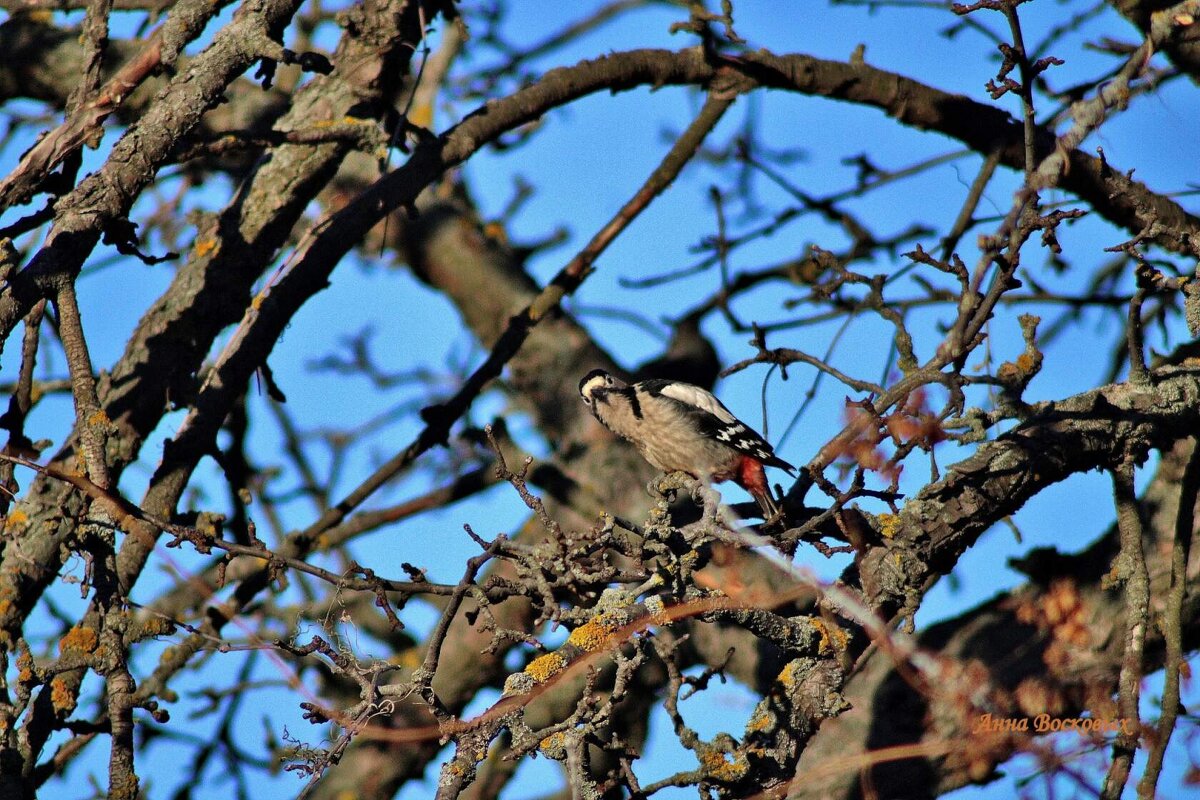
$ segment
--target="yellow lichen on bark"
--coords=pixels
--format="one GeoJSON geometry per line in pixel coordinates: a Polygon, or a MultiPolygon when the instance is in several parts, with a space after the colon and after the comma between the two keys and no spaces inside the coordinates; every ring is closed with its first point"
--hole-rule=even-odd
{"type": "Polygon", "coordinates": [[[60,653],[65,654],[69,651],[75,651],[87,654],[93,653],[96,649],[99,642],[97,633],[94,629],[80,626],[74,626],[59,641],[60,653]]]}

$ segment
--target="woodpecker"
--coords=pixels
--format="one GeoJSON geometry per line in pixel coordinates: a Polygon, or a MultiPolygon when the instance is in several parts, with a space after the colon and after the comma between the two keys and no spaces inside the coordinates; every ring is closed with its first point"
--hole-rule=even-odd
{"type": "Polygon", "coordinates": [[[763,437],[737,418],[710,392],[688,383],[653,379],[627,385],[603,370],[594,369],[582,378],[578,388],[583,401],[598,421],[614,433],[632,443],[651,465],[666,472],[683,471],[695,477],[718,482],[732,479],[752,495],[762,509],[764,521],[773,519],[780,513],[766,479],[764,466],[774,466],[793,474],[796,468],[774,454],[773,448],[763,437]]]}

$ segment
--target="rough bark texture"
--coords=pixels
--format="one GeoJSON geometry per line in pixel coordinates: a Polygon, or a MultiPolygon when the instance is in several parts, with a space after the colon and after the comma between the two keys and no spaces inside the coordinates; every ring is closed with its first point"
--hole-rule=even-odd
{"type": "MultiPolygon", "coordinates": [[[[871,64],[739,47],[731,12],[680,11],[680,49],[619,48],[569,66],[533,67],[648,2],[620,1],[520,49],[493,17],[441,0],[359,0],[334,14],[290,0],[251,0],[219,18],[220,3],[0,1],[0,104],[36,100],[59,116],[47,128],[21,112],[9,117],[31,140],[0,183],[1,239],[0,349],[15,365],[1,466],[0,657],[0,796],[34,797],[95,738],[108,745],[108,795],[133,798],[146,788],[143,727],[164,727],[182,675],[244,640],[284,664],[302,706],[324,745],[244,754],[230,743],[260,676],[252,666],[210,695],[230,775],[282,758],[311,780],[305,796],[383,798],[437,770],[438,797],[498,797],[532,753],[560,762],[572,796],[648,796],[676,785],[729,797],[931,797],[990,778],[1014,754],[1039,747],[1028,735],[979,736],[979,714],[1101,718],[1136,706],[1138,679],[1197,648],[1200,612],[1187,555],[1195,510],[1177,507],[1200,421],[1200,371],[1180,330],[1200,330],[1195,276],[1200,224],[1191,201],[1132,178],[1136,164],[1111,164],[1083,140],[1165,80],[1156,52],[1184,76],[1200,76],[1196,2],[1111,2],[1145,42],[1131,51],[1113,44],[1117,67],[1059,95],[1052,63],[1025,49],[1021,3],[981,3],[958,12],[1005,30],[1001,66],[988,90],[970,98],[871,64]],[[721,353],[843,385],[787,384],[789,413],[830,392],[850,395],[785,496],[786,518],[749,528],[683,474],[661,476],[594,422],[578,399],[577,380],[590,368],[713,385],[721,353]],[[633,89],[685,90],[705,96],[656,166],[548,281],[528,265],[549,243],[515,243],[472,202],[472,161],[492,147],[518,149],[578,104],[633,89]],[[370,354],[369,322],[350,309],[324,333],[351,355],[321,363],[380,389],[424,386],[399,414],[418,428],[348,487],[341,471],[379,428],[346,429],[335,413],[314,433],[285,406],[269,360],[302,310],[337,279],[355,252],[375,268],[396,256],[424,286],[450,301],[481,351],[449,376],[430,376],[428,353],[370,354]],[[926,594],[984,535],[1050,486],[1098,469],[1125,481],[1155,453],[1163,457],[1146,492],[1116,492],[1124,523],[1076,555],[1034,550],[1019,563],[1030,582],[911,637],[904,629],[926,594]],[[605,310],[675,334],[661,356],[640,365],[603,347],[585,323],[606,298],[587,294],[604,250],[702,160],[715,231],[701,243],[701,265],[641,282],[668,285],[646,308],[605,310]],[[482,533],[457,585],[432,583],[405,542],[387,564],[356,562],[356,538],[501,484],[533,513],[511,534],[482,533]],[[857,156],[858,184],[820,197],[792,167],[792,142],[759,142],[755,106],[738,98],[783,92],[882,112],[857,156]],[[946,188],[956,207],[932,235],[920,195],[905,198],[903,224],[861,218],[859,200],[908,175],[875,165],[870,148],[898,125],[967,147],[983,164],[975,181],[946,188]],[[161,240],[188,242],[168,288],[145,310],[117,360],[100,364],[75,284],[109,243],[132,264],[161,240]],[[1116,378],[1048,403],[1022,398],[1037,371],[1075,366],[1039,337],[1078,323],[1083,309],[1120,321],[1105,341],[1116,378]],[[690,727],[685,696],[729,677],[757,697],[749,723],[706,739],[690,727]],[[746,252],[805,216],[836,227],[766,267],[745,269],[746,252]],[[880,384],[837,349],[842,332],[866,316],[885,324],[880,384]],[[638,785],[639,757],[654,729],[675,737],[689,760],[657,785],[638,785]],[[140,601],[164,545],[215,557],[155,597],[140,601]],[[76,423],[51,456],[33,410],[53,392],[70,394],[76,423]],[[1051,327],[1019,316],[1024,353],[993,364],[1009,348],[996,315],[1010,302],[1062,313],[1051,327]],[[839,581],[820,582],[790,564],[797,547],[853,558],[839,581]],[[950,439],[958,449],[924,485],[901,489],[901,470],[950,439]],[[1115,245],[1057,241],[1079,207],[1101,221],[1115,245]],[[430,494],[363,513],[397,476],[425,476],[430,494]],[[992,218],[982,198],[997,169],[1020,176],[1021,187],[992,218]],[[1124,602],[1140,543],[1150,580],[1149,609],[1124,602]],[[147,12],[144,40],[110,39],[110,16],[147,12]],[[478,431],[476,399],[495,388],[508,418],[478,431]],[[340,620],[389,647],[385,663],[341,636],[340,620]],[[413,598],[440,615],[428,632],[404,628],[413,598]],[[1176,353],[1146,366],[1146,335],[1153,327],[1176,353]],[[282,452],[259,450],[262,419],[278,424],[282,452]],[[88,601],[65,609],[56,597],[68,575],[88,601]],[[333,22],[342,32],[328,60],[312,41],[333,22]],[[1070,127],[1038,127],[1063,100],[1072,102],[1070,127]],[[149,479],[140,499],[119,494],[135,467],[149,479]],[[225,477],[216,492],[196,473],[207,456],[225,477]],[[176,428],[159,453],[144,452],[168,419],[176,428]],[[38,367],[61,357],[66,378],[43,381],[38,367]],[[50,12],[70,7],[87,13],[77,30],[50,12]],[[547,648],[548,622],[568,629],[565,643],[547,648]],[[766,301],[782,322],[742,317],[766,301]],[[83,148],[101,147],[95,167],[83,174],[83,148]],[[544,450],[528,465],[514,437],[544,450]],[[729,109],[746,119],[726,143],[729,109]],[[786,196],[762,200],[756,180],[786,196]],[[846,325],[826,340],[820,321],[846,325]]],[[[1117,765],[1143,743],[1126,736],[1112,750],[1117,765]]],[[[1105,791],[1116,797],[1127,776],[1114,768],[1105,791]]],[[[217,749],[190,742],[202,766],[217,749]]]]}

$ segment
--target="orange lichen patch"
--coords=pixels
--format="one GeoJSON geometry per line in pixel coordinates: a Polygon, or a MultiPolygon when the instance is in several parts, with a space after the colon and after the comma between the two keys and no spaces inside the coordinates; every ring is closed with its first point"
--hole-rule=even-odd
{"type": "Polygon", "coordinates": [[[65,714],[74,709],[77,699],[75,693],[66,683],[60,675],[51,681],[51,698],[52,706],[58,714],[65,714]]]}
{"type": "Polygon", "coordinates": [[[165,636],[174,633],[176,629],[173,622],[160,616],[152,616],[145,619],[139,623],[137,634],[140,637],[146,637],[165,636]]]}
{"type": "Polygon", "coordinates": [[[560,731],[543,738],[539,744],[539,750],[549,758],[556,759],[560,759],[566,756],[567,735],[565,731],[560,731]]]}
{"type": "Polygon", "coordinates": [[[88,418],[88,424],[95,426],[98,425],[108,425],[112,423],[103,409],[99,409],[91,414],[88,418]]]}
{"type": "MultiPolygon", "coordinates": [[[[4,518],[4,528],[11,530],[15,530],[24,525],[28,520],[28,515],[23,511],[19,509],[15,509],[4,518]]],[[[8,602],[7,600],[2,602],[8,602]]]]}
{"type": "Polygon", "coordinates": [[[618,615],[605,613],[599,615],[588,622],[576,628],[568,637],[567,643],[578,647],[586,652],[592,652],[606,645],[612,637],[622,626],[623,622],[618,615]]]}
{"type": "Polygon", "coordinates": [[[64,654],[72,650],[84,653],[91,653],[95,651],[98,645],[98,636],[95,630],[87,627],[74,626],[59,641],[60,653],[64,654]]]}
{"type": "Polygon", "coordinates": [[[427,103],[415,103],[408,113],[408,120],[414,125],[427,128],[430,127],[433,121],[433,109],[431,104],[427,103]]]}
{"type": "Polygon", "coordinates": [[[18,669],[18,681],[22,683],[28,683],[34,679],[33,669],[34,665],[31,653],[27,650],[21,649],[18,654],[16,662],[18,669]]]}
{"type": "Polygon", "coordinates": [[[801,666],[799,660],[793,660],[784,667],[777,677],[777,681],[785,687],[789,689],[793,687],[801,676],[799,674],[801,666]]]}
{"type": "Polygon", "coordinates": [[[567,665],[566,659],[558,653],[549,653],[536,659],[524,668],[524,672],[538,684],[542,683],[563,670],[567,665]]]}
{"type": "Polygon", "coordinates": [[[882,537],[890,539],[893,538],[899,529],[900,525],[900,517],[896,514],[885,513],[877,516],[877,520],[879,524],[879,532],[882,537]]]}
{"type": "Polygon", "coordinates": [[[820,618],[813,618],[812,623],[818,634],[818,653],[824,653],[831,649],[841,652],[848,646],[849,636],[845,631],[828,623],[820,618]]]}
{"type": "Polygon", "coordinates": [[[755,733],[764,732],[772,729],[775,719],[774,715],[767,712],[766,703],[759,706],[753,713],[748,721],[745,729],[747,733],[755,733]]]}
{"type": "Polygon", "coordinates": [[[218,246],[218,238],[211,236],[196,240],[194,248],[194,253],[197,258],[203,258],[215,252],[218,246]]]}
{"type": "Polygon", "coordinates": [[[706,745],[697,747],[695,751],[701,768],[705,775],[715,780],[724,781],[734,781],[739,780],[745,776],[749,770],[748,758],[741,752],[729,753],[723,752],[714,747],[706,745]]]}

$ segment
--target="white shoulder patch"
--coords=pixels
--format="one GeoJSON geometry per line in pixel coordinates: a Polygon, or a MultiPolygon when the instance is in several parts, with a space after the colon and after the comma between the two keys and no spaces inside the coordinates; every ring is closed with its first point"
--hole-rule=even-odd
{"type": "Polygon", "coordinates": [[[736,417],[712,394],[692,384],[672,383],[662,388],[661,394],[687,404],[707,411],[725,423],[737,423],[736,417]]]}

